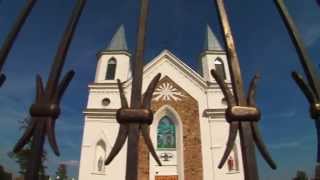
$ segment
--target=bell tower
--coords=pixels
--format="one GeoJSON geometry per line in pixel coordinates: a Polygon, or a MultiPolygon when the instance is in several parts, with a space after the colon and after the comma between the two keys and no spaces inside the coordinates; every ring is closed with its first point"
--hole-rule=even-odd
{"type": "Polygon", "coordinates": [[[224,78],[226,82],[230,82],[229,67],[228,68],[227,56],[226,52],[224,48],[221,44],[209,25],[207,25],[204,45],[204,49],[200,56],[201,72],[202,76],[209,82],[213,82],[215,81],[210,72],[213,68],[214,69],[224,78]]]}
{"type": "Polygon", "coordinates": [[[121,25],[116,32],[107,48],[101,51],[97,56],[98,60],[95,79],[95,83],[114,83],[118,78],[122,81],[124,81],[128,79],[130,71],[130,58],[131,54],[128,51],[128,49],[125,34],[125,29],[123,25],[121,25]]]}

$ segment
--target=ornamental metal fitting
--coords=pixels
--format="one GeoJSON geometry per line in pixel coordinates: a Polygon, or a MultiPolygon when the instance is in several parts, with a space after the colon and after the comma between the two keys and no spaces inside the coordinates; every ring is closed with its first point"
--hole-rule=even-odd
{"type": "Polygon", "coordinates": [[[275,3],[278,8],[280,14],[285,24],[291,39],[294,45],[299,56],[299,59],[304,71],[307,81],[301,75],[296,72],[292,72],[292,77],[296,83],[307,99],[310,105],[309,109],[310,113],[310,117],[315,120],[316,128],[318,132],[317,137],[318,135],[318,143],[317,162],[320,163],[320,82],[319,75],[318,71],[316,67],[313,63],[305,46],[302,40],[299,32],[286,6],[285,5],[283,0],[275,0],[275,3]]]}
{"type": "Polygon", "coordinates": [[[122,109],[122,108],[118,110],[116,116],[117,122],[120,124],[126,124],[133,123],[146,124],[151,125],[153,121],[153,112],[149,109],[122,109]]]}
{"type": "Polygon", "coordinates": [[[139,143],[140,131],[144,139],[146,145],[149,151],[157,163],[161,166],[161,162],[156,153],[151,140],[149,130],[149,126],[152,122],[153,118],[153,114],[151,110],[151,103],[153,94],[157,84],[161,77],[161,73],[155,76],[149,85],[144,95],[142,95],[143,66],[145,42],[145,38],[149,5],[149,0],[141,0],[141,4],[137,40],[137,45],[135,54],[132,60],[132,77],[131,100],[130,108],[126,98],[122,84],[120,80],[118,80],[118,85],[121,103],[121,109],[117,111],[117,121],[119,122],[120,126],[116,141],[108,157],[105,162],[106,165],[110,164],[113,159],[115,158],[122,148],[127,138],[128,139],[127,148],[126,180],[138,180],[139,150],[139,143]]]}
{"type": "Polygon", "coordinates": [[[26,130],[15,146],[13,152],[17,153],[21,151],[23,147],[31,141],[32,142],[31,149],[31,155],[28,160],[27,172],[25,179],[28,180],[39,180],[39,167],[42,160],[43,148],[45,140],[45,136],[47,136],[49,144],[57,156],[61,155],[56,141],[55,130],[55,122],[60,114],[60,103],[64,94],[74,75],[74,71],[70,71],[61,79],[62,70],[65,62],[65,58],[67,53],[78,22],[85,4],[86,0],[78,0],[68,24],[53,63],[46,86],[44,86],[41,76],[37,74],[36,81],[36,96],[34,104],[31,105],[30,112],[31,120],[26,130]]]}
{"type": "MultiPolygon", "coordinates": [[[[26,5],[23,8],[20,13],[18,17],[11,30],[4,41],[4,43],[0,50],[0,72],[2,72],[3,67],[13,45],[26,20],[34,6],[36,2],[36,0],[28,0],[26,5]]],[[[6,79],[6,75],[2,74],[0,76],[0,87],[1,87],[6,79]]]]}
{"type": "Polygon", "coordinates": [[[234,106],[230,108],[227,108],[226,113],[226,118],[228,122],[239,121],[250,121],[257,122],[260,120],[261,116],[260,110],[258,108],[254,107],[248,107],[234,106]]]}
{"type": "MultiPolygon", "coordinates": [[[[307,83],[303,78],[301,75],[296,72],[292,72],[292,77],[295,81],[296,83],[307,99],[310,105],[309,109],[310,115],[311,118],[317,121],[319,120],[320,116],[320,101],[318,97],[320,95],[317,90],[316,87],[313,89],[311,83],[307,83]]],[[[320,81],[319,82],[320,84],[320,81]]]]}
{"type": "Polygon", "coordinates": [[[276,165],[272,159],[261,137],[257,124],[261,117],[261,112],[257,107],[255,98],[256,92],[257,82],[259,78],[259,74],[255,75],[250,84],[249,90],[247,98],[247,106],[238,106],[233,95],[228,87],[224,82],[224,81],[216,71],[212,69],[211,73],[214,78],[217,82],[223,93],[226,98],[228,106],[226,110],[226,119],[230,124],[230,132],[229,137],[227,143],[227,147],[221,161],[220,162],[218,168],[222,168],[226,162],[233,148],[240,125],[239,123],[244,122],[248,122],[251,124],[251,128],[253,135],[255,144],[256,144],[261,154],[266,161],[272,169],[276,169],[276,165]]]}
{"type": "MultiPolygon", "coordinates": [[[[142,102],[143,102],[142,106],[143,108],[136,109],[134,108],[129,108],[122,84],[120,80],[118,80],[118,86],[120,95],[121,103],[121,108],[117,111],[116,115],[116,119],[120,126],[119,132],[115,143],[105,163],[108,166],[117,155],[120,151],[129,135],[130,125],[137,125],[141,132],[149,151],[157,163],[161,166],[161,161],[156,153],[149,135],[149,125],[151,125],[153,121],[153,113],[151,109],[151,104],[153,92],[154,92],[157,84],[161,78],[161,74],[158,74],[151,82],[145,94],[144,94],[142,102]]],[[[130,153],[130,147],[128,147],[128,153],[130,153]]],[[[131,171],[128,168],[127,171],[131,171]]],[[[131,162],[126,162],[129,163],[131,162]]]]}

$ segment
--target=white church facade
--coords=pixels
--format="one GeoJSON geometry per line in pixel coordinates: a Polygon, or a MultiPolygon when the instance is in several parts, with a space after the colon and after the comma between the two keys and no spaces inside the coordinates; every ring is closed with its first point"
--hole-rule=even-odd
{"type": "MultiPolygon", "coordinates": [[[[154,76],[161,72],[162,78],[158,84],[152,100],[152,110],[154,114],[154,120],[150,128],[150,135],[157,153],[163,165],[159,167],[149,154],[141,139],[139,162],[139,180],[244,180],[241,150],[239,136],[237,139],[233,151],[222,169],[218,169],[218,164],[226,147],[229,129],[229,125],[226,121],[224,114],[226,106],[223,95],[218,85],[210,74],[210,70],[215,69],[225,78],[225,82],[231,87],[231,83],[226,52],[208,25],[205,41],[205,47],[200,56],[201,73],[196,72],[168,50],[164,50],[144,66],[143,77],[143,93],[154,76]]],[[[89,94],[87,107],[84,111],[85,119],[81,152],[81,157],[79,175],[79,180],[124,180],[126,168],[126,144],[110,165],[104,167],[104,162],[115,142],[119,126],[115,118],[116,111],[120,106],[120,98],[116,80],[120,79],[124,84],[125,92],[129,101],[131,90],[131,75],[130,62],[131,56],[127,47],[124,27],[121,26],[112,39],[107,49],[99,53],[95,79],[93,83],[89,85],[89,94]]]]}

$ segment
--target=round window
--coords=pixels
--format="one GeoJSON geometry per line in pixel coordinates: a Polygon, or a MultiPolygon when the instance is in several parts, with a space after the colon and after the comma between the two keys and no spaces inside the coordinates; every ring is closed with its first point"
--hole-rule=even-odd
{"type": "Polygon", "coordinates": [[[104,106],[108,106],[110,103],[111,102],[109,98],[104,98],[102,101],[102,105],[104,106]]]}

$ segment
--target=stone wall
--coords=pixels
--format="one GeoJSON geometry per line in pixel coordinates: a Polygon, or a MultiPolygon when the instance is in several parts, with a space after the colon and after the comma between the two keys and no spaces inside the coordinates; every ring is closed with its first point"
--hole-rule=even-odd
{"type": "MultiPolygon", "coordinates": [[[[165,105],[168,105],[174,108],[179,115],[181,119],[183,127],[183,142],[184,164],[184,180],[202,180],[203,178],[202,158],[201,147],[201,136],[200,132],[199,111],[198,105],[197,101],[168,77],[166,75],[158,84],[157,88],[166,85],[170,85],[170,88],[175,92],[179,92],[172,98],[159,98],[159,93],[155,94],[152,104],[152,110],[155,112],[165,105]]],[[[140,150],[139,163],[140,161],[139,170],[139,180],[149,180],[149,155],[144,143],[143,139],[141,137],[140,142],[140,150]]]]}

